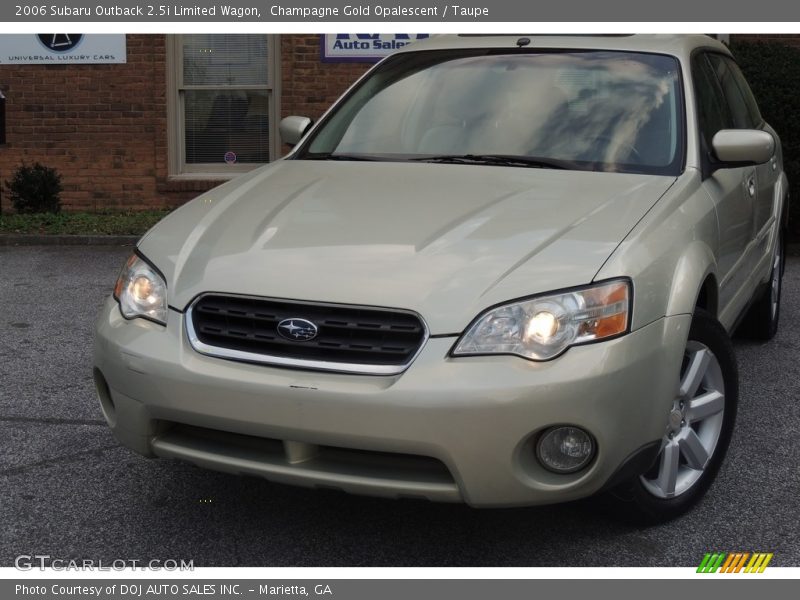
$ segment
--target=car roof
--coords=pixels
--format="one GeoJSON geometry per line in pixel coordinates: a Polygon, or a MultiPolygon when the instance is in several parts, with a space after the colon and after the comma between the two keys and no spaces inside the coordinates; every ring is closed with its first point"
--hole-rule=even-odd
{"type": "Polygon", "coordinates": [[[592,50],[607,50],[659,53],[676,56],[687,62],[695,48],[710,48],[727,54],[731,53],[724,44],[709,36],[696,34],[684,35],[650,34],[622,35],[554,35],[532,34],[498,34],[494,35],[474,34],[460,34],[458,35],[434,35],[427,39],[417,41],[402,48],[399,52],[410,52],[430,50],[482,48],[516,48],[521,37],[531,40],[524,48],[592,50]]]}

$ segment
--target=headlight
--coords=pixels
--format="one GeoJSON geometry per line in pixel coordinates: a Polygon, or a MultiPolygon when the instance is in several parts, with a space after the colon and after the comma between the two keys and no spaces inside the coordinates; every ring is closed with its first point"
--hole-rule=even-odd
{"type": "Polygon", "coordinates": [[[631,293],[630,284],[627,280],[614,280],[595,285],[551,295],[546,295],[508,304],[488,310],[477,319],[460,339],[452,355],[511,354],[534,360],[546,360],[554,358],[573,345],[596,341],[624,334],[628,331],[631,293]]]}
{"type": "Polygon", "coordinates": [[[140,317],[146,318],[162,324],[166,324],[167,312],[167,291],[165,281],[155,268],[134,253],[126,262],[119,276],[114,289],[114,297],[119,302],[120,310],[123,316],[129,319],[140,317]]]}

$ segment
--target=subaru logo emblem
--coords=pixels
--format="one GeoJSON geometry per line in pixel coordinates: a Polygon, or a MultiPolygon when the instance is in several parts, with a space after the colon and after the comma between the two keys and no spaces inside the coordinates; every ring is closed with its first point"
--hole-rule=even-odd
{"type": "Polygon", "coordinates": [[[314,339],[318,334],[318,329],[315,324],[305,319],[299,318],[289,318],[281,321],[276,328],[278,332],[283,338],[294,341],[308,341],[314,339]]]}

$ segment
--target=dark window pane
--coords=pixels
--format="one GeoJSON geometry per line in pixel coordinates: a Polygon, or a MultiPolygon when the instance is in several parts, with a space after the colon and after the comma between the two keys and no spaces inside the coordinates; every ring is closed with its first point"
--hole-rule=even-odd
{"type": "Polygon", "coordinates": [[[756,126],[751,117],[751,115],[742,93],[734,78],[733,72],[729,68],[726,60],[720,55],[714,54],[710,54],[709,59],[722,89],[733,118],[735,128],[742,129],[752,128],[756,126]]]}
{"type": "Polygon", "coordinates": [[[262,35],[208,34],[182,35],[183,53],[183,85],[228,86],[268,85],[268,50],[267,37],[262,35]]]}
{"type": "Polygon", "coordinates": [[[732,59],[726,57],[725,61],[743,97],[749,113],[751,121],[756,127],[760,126],[763,120],[754,95],[739,67],[732,59]]]}
{"type": "Polygon", "coordinates": [[[700,129],[708,149],[710,149],[713,136],[720,130],[734,127],[733,120],[718,82],[705,55],[700,55],[693,59],[692,72],[699,113],[700,129]]]}
{"type": "Polygon", "coordinates": [[[186,163],[265,163],[269,161],[268,92],[256,90],[241,91],[227,90],[186,90],[184,94],[186,163]]]}

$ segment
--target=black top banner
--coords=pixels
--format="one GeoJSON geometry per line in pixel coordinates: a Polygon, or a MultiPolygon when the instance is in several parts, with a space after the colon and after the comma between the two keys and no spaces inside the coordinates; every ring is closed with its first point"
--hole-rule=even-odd
{"type": "Polygon", "coordinates": [[[307,23],[312,22],[452,22],[456,23],[547,22],[703,22],[715,23],[800,22],[800,3],[791,3],[784,0],[761,0],[758,5],[740,0],[673,0],[669,2],[643,2],[639,0],[561,0],[557,2],[521,2],[517,0],[488,0],[451,2],[447,0],[328,1],[324,0],[234,0],[219,2],[204,0],[169,1],[165,0],[138,1],[66,0],[51,2],[30,2],[24,0],[0,5],[0,19],[5,22],[18,23],[57,22],[138,22],[142,23],[213,22],[307,23]]]}

